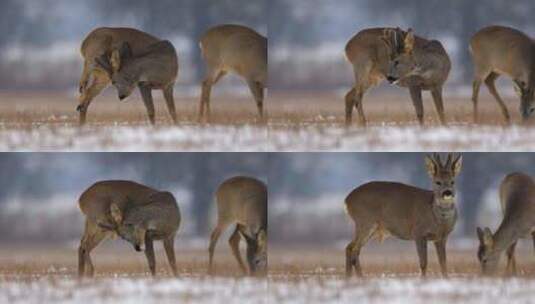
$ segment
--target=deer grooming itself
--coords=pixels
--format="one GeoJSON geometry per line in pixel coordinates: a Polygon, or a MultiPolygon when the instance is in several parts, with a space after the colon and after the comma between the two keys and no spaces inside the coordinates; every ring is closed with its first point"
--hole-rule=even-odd
{"type": "Polygon", "coordinates": [[[387,235],[392,235],[403,240],[414,240],[415,242],[420,263],[421,275],[425,277],[427,268],[427,241],[433,241],[435,245],[442,275],[447,277],[446,254],[446,243],[448,236],[453,229],[457,219],[456,200],[454,182],[461,169],[462,162],[461,155],[456,155],[449,154],[446,161],[442,162],[438,154],[425,157],[426,168],[433,184],[432,191],[400,183],[376,181],[364,184],[353,190],[345,199],[346,209],[355,226],[354,239],[346,246],[346,276],[351,277],[354,268],[358,276],[362,276],[362,272],[359,258],[362,247],[374,236],[382,240],[387,235]]]}
{"type": "MultiPolygon", "coordinates": [[[[80,124],[82,125],[86,123],[87,111],[92,100],[104,89],[112,82],[112,74],[122,69],[123,63],[121,57],[127,53],[132,57],[136,58],[141,55],[146,54],[149,47],[154,50],[161,40],[149,34],[132,28],[120,28],[102,27],[94,30],[83,40],[81,48],[81,53],[84,60],[83,70],[79,87],[80,95],[78,108],[80,124]],[[96,61],[106,62],[105,68],[96,61]]],[[[176,54],[173,56],[163,56],[167,59],[160,60],[156,59],[157,55],[150,55],[147,59],[151,58],[154,63],[162,69],[162,74],[170,74],[175,76],[158,76],[158,78],[168,78],[157,86],[164,90],[164,95],[172,118],[176,123],[176,117],[172,92],[171,82],[174,82],[178,69],[176,54]],[[160,66],[164,63],[168,64],[168,66],[160,66]]],[[[154,84],[148,83],[145,79],[140,79],[146,82],[139,87],[150,117],[153,110],[152,100],[150,97],[150,89],[154,84]]],[[[148,60],[144,60],[146,67],[148,60]]],[[[151,123],[155,120],[151,118],[151,123]]]]}
{"type": "Polygon", "coordinates": [[[86,272],[91,277],[94,273],[94,268],[90,255],[91,251],[103,240],[116,234],[133,245],[136,251],[145,251],[151,273],[154,277],[156,271],[153,241],[162,240],[172,272],[176,277],[177,273],[174,250],[174,239],[179,227],[181,219],[179,208],[173,195],[169,192],[162,192],[134,182],[128,181],[112,180],[114,181],[101,181],[94,184],[82,193],[79,199],[79,206],[86,219],[84,233],[81,240],[78,255],[79,259],[78,270],[79,276],[83,276],[86,272]]]}
{"type": "Polygon", "coordinates": [[[424,113],[422,97],[422,91],[427,90],[431,92],[440,121],[442,125],[446,125],[442,95],[443,87],[448,77],[451,67],[451,63],[448,55],[440,42],[436,40],[428,40],[414,35],[411,29],[404,31],[398,28],[373,28],[363,30],[350,39],[345,48],[347,58],[352,65],[355,79],[355,84],[345,97],[346,125],[351,125],[353,108],[357,109],[361,124],[365,126],[366,122],[363,107],[363,97],[367,90],[386,79],[390,82],[402,87],[408,87],[419,123],[423,125],[423,117],[424,113]]]}

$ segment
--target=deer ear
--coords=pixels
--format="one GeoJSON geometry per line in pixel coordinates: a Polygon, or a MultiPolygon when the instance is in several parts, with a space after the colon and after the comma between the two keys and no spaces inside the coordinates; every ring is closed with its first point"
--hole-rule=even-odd
{"type": "Polygon", "coordinates": [[[119,48],[115,48],[112,52],[110,57],[111,65],[113,72],[115,72],[119,71],[121,67],[125,60],[131,57],[132,57],[132,53],[130,45],[126,42],[123,42],[119,48]]]}
{"type": "Polygon", "coordinates": [[[407,54],[412,54],[414,47],[414,42],[415,40],[414,36],[413,31],[411,28],[409,28],[406,34],[404,41],[404,52],[407,54]]]}
{"type": "Polygon", "coordinates": [[[485,245],[486,246],[492,247],[494,243],[492,234],[491,230],[487,227],[486,227],[483,232],[483,242],[485,245]]]}
{"type": "Polygon", "coordinates": [[[478,238],[480,242],[480,243],[484,243],[484,234],[483,230],[479,227],[477,227],[476,230],[478,238]]]}
{"type": "Polygon", "coordinates": [[[96,66],[103,70],[111,77],[113,71],[109,61],[108,56],[104,54],[98,57],[96,57],[94,61],[95,61],[96,66]]]}
{"type": "Polygon", "coordinates": [[[121,210],[120,209],[117,204],[113,203],[110,206],[110,213],[113,220],[116,224],[121,224],[123,219],[123,215],[121,210]]]}
{"type": "Polygon", "coordinates": [[[458,175],[460,173],[462,166],[462,155],[458,154],[460,155],[454,160],[452,164],[452,168],[454,175],[458,175]]]}
{"type": "Polygon", "coordinates": [[[257,239],[258,246],[262,248],[266,248],[267,242],[267,236],[265,230],[261,230],[258,234],[257,239]]]}
{"type": "Polygon", "coordinates": [[[425,158],[425,163],[427,171],[430,176],[433,177],[436,175],[437,171],[437,166],[435,162],[431,156],[430,155],[426,155],[425,158]]]}

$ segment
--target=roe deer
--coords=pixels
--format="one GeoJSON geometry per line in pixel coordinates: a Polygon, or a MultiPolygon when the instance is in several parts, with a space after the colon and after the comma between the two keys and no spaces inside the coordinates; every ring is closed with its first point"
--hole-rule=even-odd
{"type": "Polygon", "coordinates": [[[146,47],[161,40],[147,33],[131,28],[120,28],[102,27],[94,30],[86,36],[81,45],[81,54],[84,60],[83,69],[80,81],[79,88],[80,95],[77,110],[79,113],[79,120],[81,125],[85,124],[87,111],[92,100],[104,89],[108,86],[111,81],[108,73],[96,64],[95,59],[99,58],[103,55],[107,55],[113,67],[117,69],[121,66],[120,57],[120,50],[121,46],[125,41],[129,45],[133,54],[136,55],[144,51],[146,47]]]}
{"type": "Polygon", "coordinates": [[[456,156],[449,154],[446,162],[442,162],[439,155],[425,156],[426,167],[433,183],[433,190],[427,190],[400,183],[375,181],[360,186],[352,191],[345,199],[346,209],[348,214],[354,222],[355,226],[354,239],[346,246],[346,276],[351,277],[354,266],[357,276],[362,276],[362,272],[359,258],[361,249],[371,237],[377,237],[381,242],[388,234],[404,240],[415,240],[420,263],[421,274],[425,277],[427,266],[427,241],[433,241],[436,248],[441,270],[443,276],[447,276],[446,257],[446,243],[449,233],[453,230],[457,217],[454,182],[461,169],[462,162],[461,155],[456,156]]]}
{"type": "Polygon", "coordinates": [[[480,30],[471,38],[470,45],[470,49],[474,64],[474,75],[472,100],[473,104],[473,117],[475,122],[478,122],[478,100],[481,83],[484,81],[489,91],[497,101],[503,115],[506,123],[510,125],[510,116],[506,106],[497,91],[495,85],[495,80],[501,75],[505,75],[512,78],[515,88],[520,94],[521,99],[520,108],[520,112],[525,123],[531,116],[535,109],[534,100],[535,79],[534,75],[535,67],[535,42],[528,36],[522,32],[512,28],[500,26],[490,26],[480,30]]]}
{"type": "Polygon", "coordinates": [[[107,55],[103,55],[95,59],[97,65],[108,73],[108,77],[112,80],[112,84],[117,88],[119,100],[122,100],[129,96],[137,86],[141,93],[143,101],[146,107],[151,124],[155,124],[155,111],[151,91],[154,89],[161,89],[165,98],[169,112],[174,123],[177,123],[176,112],[174,103],[173,90],[178,71],[178,66],[177,55],[174,47],[168,40],[156,42],[150,45],[141,53],[134,56],[128,43],[124,41],[119,50],[118,58],[120,58],[120,67],[113,67],[113,62],[110,62],[107,55]]]}
{"type": "Polygon", "coordinates": [[[180,211],[173,195],[169,192],[162,192],[134,182],[128,181],[112,180],[114,181],[101,181],[94,184],[82,193],[79,199],[79,206],[86,218],[84,233],[80,243],[79,252],[78,270],[79,276],[83,276],[87,265],[89,275],[93,277],[94,267],[89,253],[105,238],[116,234],[132,244],[137,252],[144,249],[147,258],[151,274],[155,276],[155,260],[153,244],[153,240],[163,240],[164,246],[172,272],[176,277],[177,273],[174,250],[174,239],[180,224],[180,211]]]}
{"type": "Polygon", "coordinates": [[[210,99],[211,89],[223,76],[229,72],[235,73],[240,76],[246,81],[253,96],[256,102],[260,119],[263,120],[264,116],[263,104],[264,96],[264,90],[266,86],[267,78],[267,39],[250,28],[238,25],[233,25],[229,24],[214,27],[208,30],[202,37],[200,41],[200,46],[203,58],[206,63],[207,68],[207,72],[202,85],[202,90],[200,103],[199,120],[202,121],[206,116],[209,120],[210,110],[210,99]]]}
{"type": "Polygon", "coordinates": [[[516,274],[516,263],[514,255],[515,248],[517,241],[521,238],[532,238],[535,247],[535,184],[533,180],[530,176],[520,173],[511,173],[505,177],[500,186],[499,192],[501,208],[503,215],[503,220],[493,235],[489,228],[482,229],[478,227],[477,232],[480,244],[477,254],[483,275],[492,275],[496,274],[500,257],[503,252],[507,250],[507,262],[506,271],[510,274],[516,274]]]}
{"type": "Polygon", "coordinates": [[[263,182],[249,177],[237,176],[224,181],[218,188],[216,192],[216,198],[218,217],[216,226],[211,235],[209,249],[209,273],[213,273],[213,255],[217,241],[223,231],[230,225],[235,223],[236,226],[229,240],[229,244],[236,259],[242,271],[246,273],[246,268],[242,260],[239,248],[240,238],[240,234],[246,241],[246,255],[250,274],[265,274],[267,269],[267,187],[263,182]]]}
{"type": "Polygon", "coordinates": [[[411,29],[404,31],[398,28],[373,28],[363,30],[350,39],[345,48],[346,56],[352,65],[355,79],[355,85],[345,96],[346,125],[351,125],[353,108],[356,107],[361,124],[365,126],[366,122],[362,104],[364,95],[369,88],[377,85],[385,79],[402,87],[408,87],[419,123],[423,125],[423,112],[422,91],[427,90],[431,91],[441,124],[446,125],[442,96],[442,89],[451,69],[451,63],[448,55],[440,42],[436,40],[428,40],[414,35],[411,29]]]}

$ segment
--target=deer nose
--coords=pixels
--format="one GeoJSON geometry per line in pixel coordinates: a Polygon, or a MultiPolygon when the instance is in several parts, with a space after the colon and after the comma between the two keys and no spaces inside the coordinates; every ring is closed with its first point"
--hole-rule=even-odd
{"type": "Polygon", "coordinates": [[[449,198],[453,198],[454,196],[453,192],[451,190],[447,190],[442,193],[443,198],[447,199],[449,198]]]}
{"type": "Polygon", "coordinates": [[[398,80],[397,78],[392,76],[388,76],[387,79],[390,83],[393,83],[397,81],[398,80]]]}
{"type": "Polygon", "coordinates": [[[122,100],[126,98],[127,96],[123,94],[121,94],[120,96],[119,94],[119,99],[122,100]]]}

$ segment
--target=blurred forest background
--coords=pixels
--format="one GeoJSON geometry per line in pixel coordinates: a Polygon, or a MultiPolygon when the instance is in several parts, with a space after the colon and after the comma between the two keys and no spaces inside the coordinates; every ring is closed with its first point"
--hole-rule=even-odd
{"type": "MultiPolygon", "coordinates": [[[[431,181],[426,170],[422,153],[279,153],[270,158],[268,177],[270,193],[269,200],[270,204],[269,221],[270,241],[275,244],[294,245],[306,245],[339,244],[342,249],[351,238],[354,227],[344,209],[344,199],[353,189],[362,184],[374,180],[398,181],[427,189],[431,189],[431,181]]],[[[501,181],[506,174],[516,171],[524,172],[535,177],[535,153],[463,153],[463,169],[456,182],[459,218],[452,236],[461,242],[467,239],[475,243],[475,226],[480,225],[489,226],[494,232],[501,220],[501,212],[499,207],[498,188],[501,181]]]]}
{"type": "MultiPolygon", "coordinates": [[[[223,23],[236,23],[250,26],[265,35],[267,34],[266,11],[266,0],[114,0],[1,0],[0,4],[0,89],[23,90],[75,90],[81,73],[82,61],[79,50],[83,38],[94,28],[104,26],[124,26],[137,28],[173,42],[178,52],[180,66],[178,84],[185,86],[197,84],[204,71],[204,65],[201,60],[198,45],[199,38],[209,27],[223,23]]],[[[227,87],[232,86],[234,80],[226,80],[227,87]]]]}
{"type": "MultiPolygon", "coordinates": [[[[498,24],[516,27],[533,36],[535,31],[535,20],[532,16],[535,6],[535,1],[527,0],[451,0],[447,1],[435,0],[407,0],[401,1],[387,0],[274,0],[269,3],[268,21],[270,48],[270,87],[280,90],[302,90],[306,89],[331,90],[343,87],[345,91],[353,80],[352,70],[345,58],[344,48],[348,40],[360,30],[370,27],[398,26],[404,29],[412,27],[419,36],[441,40],[453,61],[453,66],[448,83],[450,87],[471,86],[472,65],[468,49],[468,41],[477,30],[487,25],[498,24]]],[[[383,89],[389,86],[383,85],[383,89]]]]}
{"type": "Polygon", "coordinates": [[[0,231],[5,232],[0,235],[0,241],[41,243],[79,241],[83,228],[83,218],[78,206],[78,199],[82,192],[98,180],[119,179],[132,180],[158,189],[171,191],[175,196],[182,213],[182,221],[179,233],[179,237],[193,242],[204,248],[208,235],[215,224],[216,212],[213,195],[218,185],[226,179],[236,175],[252,176],[267,182],[266,176],[267,154],[256,153],[0,153],[0,231]]]}

